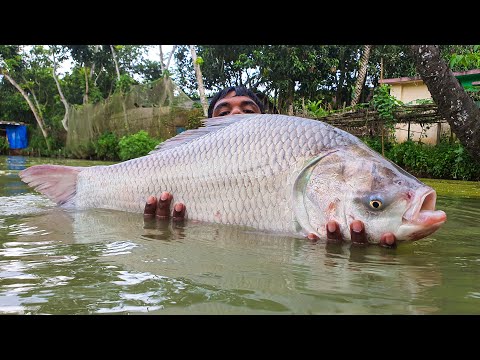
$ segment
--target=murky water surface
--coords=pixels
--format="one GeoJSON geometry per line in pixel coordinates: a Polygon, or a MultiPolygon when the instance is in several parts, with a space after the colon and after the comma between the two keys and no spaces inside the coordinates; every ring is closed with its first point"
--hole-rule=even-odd
{"type": "Polygon", "coordinates": [[[448,221],[439,231],[420,241],[400,244],[396,249],[386,249],[375,246],[362,247],[339,245],[312,244],[305,240],[264,234],[225,226],[189,223],[174,225],[170,223],[144,224],[142,215],[106,210],[68,211],[60,209],[47,199],[29,188],[18,179],[18,171],[33,164],[48,163],[91,166],[97,162],[0,156],[0,314],[480,314],[480,183],[424,180],[438,190],[437,208],[447,211],[448,221]]]}

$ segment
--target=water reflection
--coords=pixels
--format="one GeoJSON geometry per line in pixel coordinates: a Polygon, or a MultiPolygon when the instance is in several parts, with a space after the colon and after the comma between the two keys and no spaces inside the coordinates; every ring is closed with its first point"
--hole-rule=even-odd
{"type": "MultiPolygon", "coordinates": [[[[439,310],[434,304],[425,305],[425,291],[441,284],[442,278],[437,265],[424,263],[413,255],[413,247],[406,247],[400,257],[396,251],[375,247],[353,247],[346,245],[327,246],[323,243],[310,243],[304,240],[249,231],[241,228],[185,222],[179,223],[163,222],[142,224],[138,215],[114,211],[96,210],[69,212],[55,208],[26,218],[19,224],[11,224],[6,235],[12,239],[4,243],[0,259],[17,259],[15,266],[2,268],[2,279],[13,278],[19,283],[21,275],[29,277],[28,286],[15,289],[16,295],[25,300],[24,305],[35,313],[47,313],[54,311],[79,313],[110,312],[135,312],[188,313],[207,308],[225,311],[263,313],[430,313],[439,310]],[[416,305],[417,299],[424,303],[416,305]],[[103,297],[108,293],[108,301],[103,297]]],[[[10,289],[2,295],[12,298],[10,289]]],[[[13,306],[18,307],[22,302],[17,301],[13,306]]]]}
{"type": "Polygon", "coordinates": [[[5,162],[4,164],[0,163],[0,186],[3,188],[1,192],[8,196],[12,196],[23,193],[25,188],[25,184],[19,179],[18,175],[18,171],[22,170],[26,168],[26,158],[23,156],[7,156],[3,158],[5,162]],[[2,181],[2,177],[5,179],[2,181]]]}
{"type": "Polygon", "coordinates": [[[28,188],[14,176],[23,165],[20,159],[8,170],[6,157],[0,157],[0,233],[0,313],[23,314],[79,314],[110,313],[202,314],[480,314],[480,286],[477,280],[480,273],[480,228],[478,222],[480,199],[438,195],[437,206],[448,213],[448,221],[439,231],[417,242],[401,244],[396,250],[372,246],[367,247],[309,242],[305,240],[262,233],[240,228],[191,222],[143,222],[141,215],[100,209],[81,211],[59,209],[52,202],[28,188]]]}

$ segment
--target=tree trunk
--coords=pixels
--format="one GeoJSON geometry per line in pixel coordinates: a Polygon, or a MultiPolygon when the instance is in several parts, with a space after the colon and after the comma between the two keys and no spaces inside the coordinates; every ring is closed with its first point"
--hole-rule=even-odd
{"type": "Polygon", "coordinates": [[[69,106],[68,102],[65,97],[61,88],[60,84],[56,75],[56,71],[57,65],[55,55],[53,50],[52,49],[53,63],[52,74],[57,87],[57,89],[59,93],[61,101],[63,104],[65,108],[65,113],[63,118],[61,122],[65,130],[68,131],[69,106]]]}
{"type": "Polygon", "coordinates": [[[287,98],[286,98],[288,106],[287,110],[287,114],[291,116],[295,115],[294,114],[294,92],[295,82],[293,81],[289,81],[288,85],[287,94],[287,98]]]}
{"type": "Polygon", "coordinates": [[[165,71],[165,67],[163,62],[164,58],[163,56],[162,45],[158,45],[159,47],[159,54],[160,60],[161,74],[163,75],[165,71]]]}
{"type": "Polygon", "coordinates": [[[364,48],[362,56],[360,60],[359,70],[355,86],[354,94],[351,103],[352,107],[356,105],[360,100],[361,93],[364,84],[367,71],[368,63],[371,49],[373,45],[364,45],[364,48]]]}
{"type": "Polygon", "coordinates": [[[120,81],[120,73],[117,58],[116,53],[114,49],[113,45],[110,45],[111,50],[112,54],[113,60],[114,61],[117,75],[117,80],[120,81]]]}
{"type": "Polygon", "coordinates": [[[339,64],[338,69],[340,73],[337,86],[335,98],[335,107],[336,109],[340,109],[342,105],[343,101],[343,96],[342,91],[344,86],[345,74],[344,48],[340,50],[339,59],[339,64]]]}
{"type": "Polygon", "coordinates": [[[168,70],[170,63],[170,62],[175,51],[177,47],[177,45],[174,45],[169,55],[168,62],[167,60],[166,68],[164,69],[168,70]]]}
{"type": "MultiPolygon", "coordinates": [[[[124,116],[124,123],[125,129],[126,129],[128,133],[130,129],[129,127],[126,103],[126,94],[123,93],[123,90],[121,90],[122,95],[121,100],[122,107],[124,116]]],[[[121,77],[117,59],[116,53],[112,44],[110,47],[112,53],[112,57],[115,65],[117,76],[117,80],[120,81],[121,77]]]]}
{"type": "Polygon", "coordinates": [[[86,104],[88,103],[89,91],[89,83],[87,73],[87,68],[85,63],[84,65],[85,83],[85,92],[83,100],[83,103],[86,104]]]}
{"type": "Polygon", "coordinates": [[[438,46],[434,45],[410,45],[409,48],[417,70],[428,89],[438,109],[439,114],[446,119],[455,134],[461,143],[474,159],[479,162],[480,148],[480,110],[476,105],[472,98],[467,94],[444,60],[441,58],[438,46]]]}
{"type": "Polygon", "coordinates": [[[43,119],[43,114],[40,103],[39,102],[37,98],[35,93],[32,88],[30,88],[27,84],[26,88],[27,87],[31,94],[34,101],[35,109],[37,110],[39,117],[43,119]]]}
{"type": "MultiPolygon", "coordinates": [[[[91,80],[93,77],[94,72],[95,74],[95,61],[92,61],[92,65],[90,69],[89,79],[91,80]]],[[[98,52],[100,49],[100,45],[95,45],[94,48],[94,53],[98,53],[98,52]]],[[[96,84],[96,79],[95,82],[96,84]]]]}
{"type": "Polygon", "coordinates": [[[48,150],[50,151],[51,149],[50,145],[47,139],[48,137],[48,133],[45,127],[44,122],[42,118],[37,111],[37,110],[32,102],[28,96],[23,89],[19,86],[17,82],[12,78],[2,69],[0,72],[4,75],[7,79],[21,94],[24,97],[28,104],[35,117],[45,139],[48,150]]]}
{"type": "Polygon", "coordinates": [[[102,73],[103,66],[101,65],[100,64],[100,68],[98,73],[94,80],[94,86],[97,86],[97,83],[98,79],[102,73]]]}
{"type": "Polygon", "coordinates": [[[198,84],[198,89],[200,97],[200,99],[204,112],[204,116],[207,117],[208,115],[208,103],[206,99],[202,75],[201,71],[200,66],[197,62],[197,57],[194,45],[190,45],[191,54],[194,67],[198,84]]]}

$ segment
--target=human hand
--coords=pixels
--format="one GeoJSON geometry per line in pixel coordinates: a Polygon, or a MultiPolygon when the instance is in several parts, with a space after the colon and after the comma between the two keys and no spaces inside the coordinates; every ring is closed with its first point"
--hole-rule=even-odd
{"type": "MultiPolygon", "coordinates": [[[[364,225],[360,220],[354,220],[350,225],[351,240],[353,244],[360,244],[360,245],[368,243],[364,225]]],[[[327,242],[332,243],[339,243],[343,242],[339,224],[336,221],[332,220],[327,223],[326,227],[327,233],[327,242]]],[[[392,248],[396,248],[396,239],[394,233],[384,233],[381,237],[379,245],[383,247],[392,248]]],[[[319,239],[315,234],[310,233],[307,236],[308,239],[313,240],[319,239]]]]}
{"type": "Polygon", "coordinates": [[[182,203],[175,203],[173,207],[171,213],[170,206],[173,199],[173,195],[168,192],[163,192],[158,200],[155,196],[150,196],[147,198],[144,210],[144,218],[146,220],[155,218],[158,219],[169,219],[171,215],[173,221],[183,220],[185,217],[186,206],[182,203]]]}
{"type": "Polygon", "coordinates": [[[180,203],[176,203],[170,211],[170,207],[173,197],[169,192],[163,192],[158,200],[155,196],[150,196],[147,198],[144,210],[144,228],[146,232],[143,236],[153,239],[169,241],[173,239],[181,239],[184,235],[184,225],[183,221],[185,217],[185,212],[186,208],[184,204],[180,203]]]}

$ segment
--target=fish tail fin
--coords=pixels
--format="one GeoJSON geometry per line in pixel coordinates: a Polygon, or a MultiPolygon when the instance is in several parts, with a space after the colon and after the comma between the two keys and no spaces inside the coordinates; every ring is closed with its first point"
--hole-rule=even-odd
{"type": "Polygon", "coordinates": [[[72,201],[76,194],[76,189],[78,173],[84,168],[78,167],[56,165],[35,165],[19,172],[19,176],[21,180],[59,205],[67,205],[72,201]]]}

